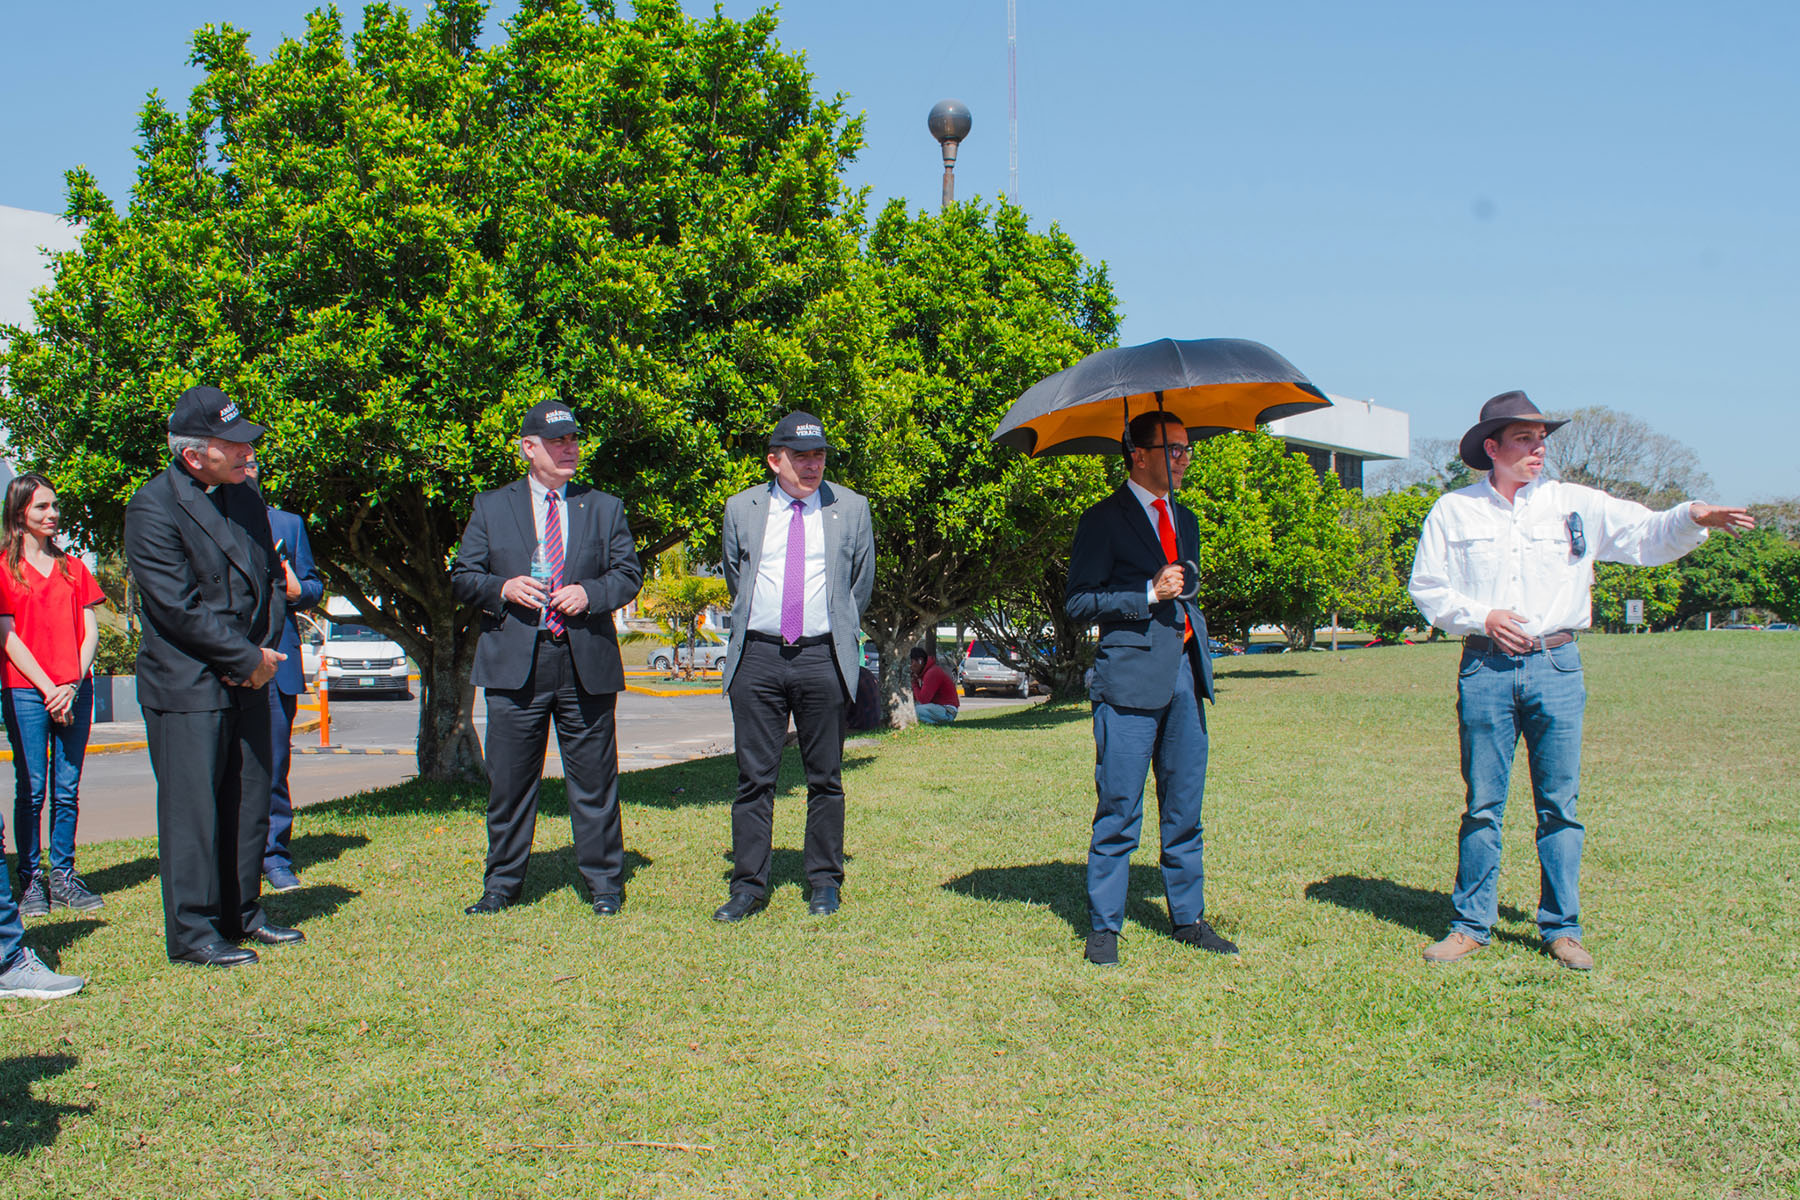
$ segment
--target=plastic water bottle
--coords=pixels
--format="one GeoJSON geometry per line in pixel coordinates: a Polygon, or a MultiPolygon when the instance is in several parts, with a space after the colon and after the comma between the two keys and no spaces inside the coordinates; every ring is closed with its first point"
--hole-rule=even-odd
{"type": "Polygon", "coordinates": [[[548,556],[541,543],[534,549],[530,562],[530,576],[544,587],[546,600],[549,594],[552,577],[552,567],[548,556]]]}

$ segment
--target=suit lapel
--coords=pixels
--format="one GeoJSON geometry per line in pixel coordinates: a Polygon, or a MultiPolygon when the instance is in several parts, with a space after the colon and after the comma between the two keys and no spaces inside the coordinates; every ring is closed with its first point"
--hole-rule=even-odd
{"type": "Polygon", "coordinates": [[[596,538],[589,536],[588,530],[592,519],[592,489],[572,483],[566,486],[564,511],[566,544],[564,574],[565,580],[585,578],[589,573],[584,556],[595,549],[596,538]]]}
{"type": "Polygon", "coordinates": [[[507,499],[518,526],[520,544],[523,548],[527,561],[538,546],[538,537],[530,487],[528,479],[521,478],[512,485],[512,495],[507,499]]]}
{"type": "Polygon", "coordinates": [[[1150,522],[1149,516],[1135,494],[1127,486],[1122,486],[1114,496],[1122,510],[1125,523],[1134,530],[1156,562],[1165,562],[1166,558],[1159,535],[1150,522]]]}
{"type": "Polygon", "coordinates": [[[750,553],[739,583],[740,593],[754,592],[754,586],[760,567],[760,562],[766,531],[770,494],[768,484],[750,490],[745,496],[745,503],[750,515],[742,521],[740,535],[750,553]],[[748,580],[748,592],[746,588],[744,580],[748,580]]]}
{"type": "Polygon", "coordinates": [[[188,515],[219,547],[229,562],[254,583],[255,576],[248,559],[248,546],[214,505],[209,495],[201,485],[178,466],[173,466],[169,482],[171,489],[178,503],[188,515]]]}
{"type": "Polygon", "coordinates": [[[823,543],[827,576],[827,605],[829,609],[830,598],[839,592],[838,582],[834,577],[834,569],[839,560],[836,551],[844,535],[841,509],[835,507],[835,495],[829,483],[822,481],[820,485],[821,519],[824,534],[823,543]]]}

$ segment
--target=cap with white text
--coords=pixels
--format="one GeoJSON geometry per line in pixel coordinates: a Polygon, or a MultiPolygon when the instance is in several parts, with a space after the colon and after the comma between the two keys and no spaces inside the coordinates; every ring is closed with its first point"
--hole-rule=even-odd
{"type": "Polygon", "coordinates": [[[168,432],[173,435],[216,439],[240,443],[252,443],[265,432],[264,427],[244,419],[237,403],[216,387],[196,386],[187,390],[178,398],[168,419],[168,432]]]}
{"type": "Polygon", "coordinates": [[[768,445],[770,450],[784,447],[793,450],[833,449],[824,434],[822,423],[815,415],[802,411],[793,411],[781,420],[770,434],[768,445]]]}
{"type": "Polygon", "coordinates": [[[554,400],[547,400],[539,403],[527,411],[522,420],[520,431],[520,437],[535,436],[543,438],[557,438],[580,433],[581,428],[572,410],[564,403],[554,400]]]}

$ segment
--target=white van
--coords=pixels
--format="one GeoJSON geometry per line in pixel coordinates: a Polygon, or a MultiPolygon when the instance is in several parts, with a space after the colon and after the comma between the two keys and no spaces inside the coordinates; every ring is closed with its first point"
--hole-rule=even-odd
{"type": "Polygon", "coordinates": [[[331,597],[324,605],[323,637],[317,651],[321,684],[332,693],[382,693],[410,699],[408,659],[399,645],[361,622],[351,603],[342,597],[331,597]]]}

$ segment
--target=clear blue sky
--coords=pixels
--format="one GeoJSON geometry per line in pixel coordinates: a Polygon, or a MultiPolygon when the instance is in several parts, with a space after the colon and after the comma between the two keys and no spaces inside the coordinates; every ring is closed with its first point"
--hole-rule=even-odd
{"type": "MultiPolygon", "coordinates": [[[[1800,68],[1800,6],[1789,3],[1374,3],[1304,0],[1278,5],[1182,0],[1019,0],[1020,198],[1037,223],[1060,222],[1087,255],[1109,263],[1126,315],[1123,340],[1240,335],[1271,344],[1327,390],[1408,410],[1415,438],[1460,435],[1487,396],[1521,386],[1547,411],[1601,404],[1634,414],[1696,449],[1721,501],[1799,494],[1800,391],[1787,352],[1800,330],[1800,68]]],[[[187,32],[210,20],[250,27],[258,51],[302,27],[309,4],[272,0],[162,0],[150,3],[9,4],[0,52],[1,205],[60,210],[62,169],[85,162],[119,204],[130,190],[136,111],[148,88],[185,102],[187,32]]],[[[879,202],[896,194],[935,207],[940,173],[924,114],[944,96],[967,101],[976,122],[958,165],[958,196],[993,196],[1007,187],[1005,0],[917,0],[909,5],[793,0],[782,7],[782,42],[806,52],[821,92],[845,91],[868,118],[868,146],[849,174],[879,202]]],[[[746,16],[752,4],[725,0],[726,15],[746,16]]]]}

